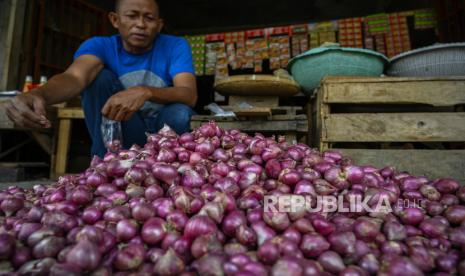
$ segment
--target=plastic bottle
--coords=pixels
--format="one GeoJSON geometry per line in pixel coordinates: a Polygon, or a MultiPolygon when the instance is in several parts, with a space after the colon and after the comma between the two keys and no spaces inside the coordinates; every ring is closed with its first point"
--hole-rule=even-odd
{"type": "Polygon", "coordinates": [[[46,76],[41,76],[40,78],[40,82],[39,87],[42,86],[47,83],[48,80],[46,76]]]}
{"type": "Polygon", "coordinates": [[[22,92],[30,92],[28,91],[32,90],[33,83],[33,79],[32,76],[28,75],[27,75],[25,79],[25,81],[22,92]]]}

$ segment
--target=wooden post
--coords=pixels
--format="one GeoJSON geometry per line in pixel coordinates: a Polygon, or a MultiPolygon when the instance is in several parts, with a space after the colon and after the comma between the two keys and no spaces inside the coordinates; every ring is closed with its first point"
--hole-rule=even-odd
{"type": "Polygon", "coordinates": [[[73,107],[71,108],[59,108],[57,116],[59,121],[58,135],[57,142],[57,147],[56,154],[52,160],[55,164],[54,173],[53,177],[55,178],[65,174],[67,167],[67,161],[70,142],[70,138],[72,129],[72,119],[84,119],[84,113],[81,107],[73,107]]]}
{"type": "Polygon", "coordinates": [[[325,128],[326,121],[330,112],[330,106],[326,103],[326,99],[329,92],[328,89],[327,85],[323,82],[321,83],[321,87],[318,92],[317,99],[318,110],[320,119],[319,126],[319,130],[318,132],[320,136],[319,139],[319,148],[321,152],[328,150],[330,148],[330,144],[326,141],[327,139],[325,131],[326,127],[325,128]]]}
{"type": "Polygon", "coordinates": [[[305,141],[307,145],[312,146],[312,143],[314,143],[313,138],[314,140],[312,133],[314,133],[315,127],[313,120],[313,115],[314,109],[313,102],[310,98],[306,104],[306,111],[308,123],[308,132],[305,138],[306,138],[306,141],[305,141]]]}
{"type": "Polygon", "coordinates": [[[40,74],[42,55],[43,38],[44,34],[45,14],[45,1],[43,0],[39,0],[39,18],[38,22],[37,41],[37,45],[35,49],[35,53],[34,72],[34,76],[36,79],[40,78],[40,74]]]}
{"type": "Polygon", "coordinates": [[[0,82],[0,90],[4,90],[17,89],[19,65],[19,61],[21,52],[21,45],[24,21],[24,16],[26,4],[26,0],[19,0],[15,1],[0,1],[0,82]]]}
{"type": "Polygon", "coordinates": [[[316,92],[314,102],[314,106],[316,113],[316,121],[315,130],[316,132],[314,144],[319,148],[317,149],[321,150],[322,148],[322,141],[323,137],[322,132],[322,123],[323,119],[322,116],[321,107],[322,99],[321,101],[322,95],[322,90],[320,87],[316,92]]]}
{"type": "Polygon", "coordinates": [[[56,157],[55,172],[55,177],[56,177],[66,174],[67,161],[69,146],[71,130],[71,119],[60,119],[59,128],[57,151],[56,157]]]}

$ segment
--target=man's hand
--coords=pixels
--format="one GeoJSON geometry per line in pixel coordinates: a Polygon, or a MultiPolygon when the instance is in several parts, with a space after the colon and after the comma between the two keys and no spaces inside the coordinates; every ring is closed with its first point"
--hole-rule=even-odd
{"type": "Polygon", "coordinates": [[[119,92],[112,96],[108,100],[102,109],[102,114],[106,117],[112,120],[119,121],[126,121],[130,119],[132,115],[140,109],[144,105],[145,101],[150,100],[150,92],[144,87],[139,86],[135,87],[132,87],[124,91],[119,92]]]}
{"type": "Polygon", "coordinates": [[[32,128],[51,128],[51,123],[46,117],[45,106],[45,102],[44,98],[37,93],[37,91],[32,91],[27,93],[16,96],[5,104],[6,112],[7,116],[19,127],[32,128]]]}

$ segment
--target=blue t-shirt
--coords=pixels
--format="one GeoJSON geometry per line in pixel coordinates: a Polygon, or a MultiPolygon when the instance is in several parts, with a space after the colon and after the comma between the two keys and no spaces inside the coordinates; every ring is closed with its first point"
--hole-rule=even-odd
{"type": "MultiPolygon", "coordinates": [[[[74,55],[74,59],[87,54],[96,56],[101,60],[106,68],[116,74],[125,88],[129,88],[135,86],[147,86],[160,88],[173,86],[173,78],[180,73],[190,73],[195,74],[192,59],[192,54],[188,41],[182,38],[163,34],[158,34],[154,42],[152,49],[145,53],[141,54],[131,54],[124,49],[120,35],[116,35],[109,37],[94,37],[89,39],[82,43],[74,55]]],[[[155,112],[161,105],[152,102],[148,102],[144,105],[143,110],[150,109],[155,112]]]]}

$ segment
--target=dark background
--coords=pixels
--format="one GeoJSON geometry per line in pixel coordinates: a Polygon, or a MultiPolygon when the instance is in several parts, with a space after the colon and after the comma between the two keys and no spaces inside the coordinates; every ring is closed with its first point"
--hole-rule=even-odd
{"type": "MultiPolygon", "coordinates": [[[[240,30],[251,28],[268,27],[298,23],[307,23],[319,21],[365,16],[377,13],[387,12],[387,13],[410,10],[433,7],[433,0],[271,0],[186,0],[182,1],[164,0],[158,0],[163,17],[166,22],[166,31],[173,34],[200,34],[240,30]]],[[[91,0],[90,2],[106,10],[113,10],[114,0],[91,0]]]]}

